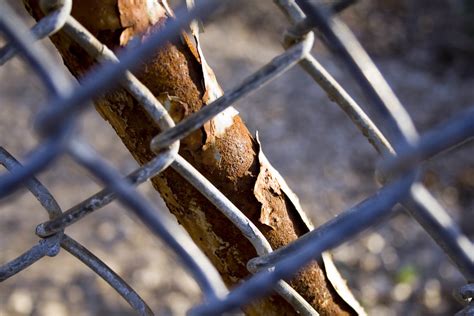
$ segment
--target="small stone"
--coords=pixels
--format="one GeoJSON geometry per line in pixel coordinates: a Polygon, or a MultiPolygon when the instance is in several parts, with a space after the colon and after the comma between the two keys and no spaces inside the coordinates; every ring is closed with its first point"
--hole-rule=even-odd
{"type": "Polygon", "coordinates": [[[67,315],[68,313],[68,309],[64,305],[59,302],[55,301],[52,301],[48,302],[43,303],[45,304],[40,305],[39,312],[38,314],[42,316],[61,315],[67,315]]]}
{"type": "Polygon", "coordinates": [[[380,234],[376,233],[372,233],[367,239],[366,246],[369,251],[374,254],[378,254],[382,251],[385,246],[385,241],[383,237],[380,234]]]}
{"type": "Polygon", "coordinates": [[[107,221],[100,224],[97,229],[97,233],[100,239],[104,241],[105,242],[112,242],[116,238],[118,233],[117,229],[113,223],[107,221]]]}
{"type": "Polygon", "coordinates": [[[408,299],[410,296],[413,290],[411,285],[406,283],[398,283],[393,289],[391,295],[393,299],[397,301],[402,302],[408,299]]]}
{"type": "Polygon", "coordinates": [[[142,286],[146,288],[155,288],[159,287],[163,283],[165,279],[162,273],[155,268],[157,267],[147,267],[142,269],[138,270],[133,273],[133,280],[142,286]]]}
{"type": "Polygon", "coordinates": [[[424,289],[423,297],[423,301],[425,306],[430,309],[436,309],[440,306],[441,302],[441,286],[439,281],[435,279],[430,279],[430,280],[426,282],[424,289]]]}
{"type": "Polygon", "coordinates": [[[12,310],[16,312],[17,313],[24,315],[28,315],[32,312],[34,304],[33,305],[33,300],[29,292],[25,290],[20,289],[13,292],[9,299],[8,304],[12,310]]]}

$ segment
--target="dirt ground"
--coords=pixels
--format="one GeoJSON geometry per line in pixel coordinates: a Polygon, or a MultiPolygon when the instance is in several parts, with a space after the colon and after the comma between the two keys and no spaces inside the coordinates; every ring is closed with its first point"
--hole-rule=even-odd
{"type": "MultiPolygon", "coordinates": [[[[238,102],[236,106],[252,132],[258,131],[267,156],[297,194],[313,221],[320,224],[370,195],[378,188],[372,172],[378,159],[375,152],[346,116],[302,70],[295,67],[263,88],[238,102]]],[[[436,19],[446,10],[439,1],[433,1],[433,7],[423,8],[407,5],[408,1],[373,1],[365,0],[349,9],[342,16],[354,29],[413,118],[420,132],[427,131],[454,114],[474,104],[471,45],[465,34],[454,28],[447,30],[427,18],[436,19]],[[462,39],[453,41],[454,33],[462,39]]],[[[371,315],[451,315],[461,307],[452,297],[451,292],[465,283],[462,276],[418,224],[401,211],[395,217],[334,250],[337,264],[356,296],[371,315]]],[[[87,247],[125,279],[148,303],[157,315],[181,315],[200,300],[199,289],[167,249],[118,203],[113,203],[67,229],[68,234],[87,247]]],[[[131,309],[107,284],[63,250],[57,257],[43,259],[26,270],[0,284],[0,315],[132,315],[131,309]]],[[[271,2],[246,0],[236,4],[235,11],[208,24],[203,35],[204,52],[226,92],[282,51],[279,41],[286,22],[271,2]]],[[[45,104],[45,90],[20,59],[16,58],[0,68],[0,144],[21,161],[39,141],[32,131],[34,116],[45,104]]],[[[470,143],[427,162],[424,182],[470,237],[474,237],[474,147],[470,143]]],[[[26,190],[0,202],[0,264],[10,260],[38,242],[33,229],[48,217],[37,202],[26,190]]],[[[38,176],[65,210],[99,190],[100,186],[93,177],[64,156],[49,169],[38,176]]],[[[137,167],[113,131],[91,108],[80,118],[81,134],[124,175],[137,167]]],[[[370,107],[339,63],[318,41],[313,54],[370,114],[370,107]]],[[[166,215],[166,208],[148,183],[138,189],[166,215]]],[[[25,17],[28,26],[34,23],[25,17]]]]}

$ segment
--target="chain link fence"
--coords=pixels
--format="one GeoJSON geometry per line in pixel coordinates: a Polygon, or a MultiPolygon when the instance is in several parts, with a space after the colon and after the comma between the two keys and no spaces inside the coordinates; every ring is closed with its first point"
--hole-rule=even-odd
{"type": "Polygon", "coordinates": [[[448,214],[418,179],[423,161],[470,139],[474,134],[474,110],[470,109],[423,135],[419,135],[410,117],[371,60],[350,31],[334,14],[354,1],[342,1],[333,6],[309,1],[274,0],[291,22],[284,36],[285,51],[222,97],[175,125],[167,112],[143,84],[127,70],[151,54],[161,45],[175,37],[197,17],[204,18],[218,6],[218,1],[200,1],[195,8],[178,10],[175,19],[141,45],[125,52],[118,58],[70,15],[72,0],[55,1],[49,0],[41,3],[48,14],[29,31],[6,3],[0,3],[0,30],[9,43],[0,50],[0,65],[18,53],[25,59],[33,71],[38,74],[48,91],[48,107],[36,117],[35,128],[43,140],[21,165],[10,153],[0,147],[0,163],[8,170],[0,176],[0,198],[5,198],[25,185],[48,213],[50,220],[37,226],[36,234],[43,239],[28,251],[0,267],[0,281],[6,280],[46,256],[55,257],[62,248],[77,258],[101,277],[112,287],[141,315],[154,314],[144,300],[116,273],[86,248],[64,233],[66,228],[116,199],[139,217],[146,226],[172,249],[199,285],[205,297],[204,302],[188,311],[193,315],[215,315],[233,311],[263,294],[262,289],[274,289],[303,315],[317,315],[316,311],[284,281],[303,266],[326,250],[336,247],[383,219],[387,219],[395,212],[394,205],[401,204],[444,251],[468,282],[455,294],[466,306],[460,315],[473,313],[474,246],[448,214]],[[381,156],[377,177],[385,185],[373,195],[285,247],[274,251],[255,225],[212,184],[178,154],[179,141],[223,111],[243,96],[258,89],[295,65],[300,65],[348,116],[381,156]],[[228,293],[216,270],[188,236],[177,233],[176,224],[161,216],[134,188],[168,167],[173,168],[222,211],[254,246],[259,256],[249,262],[248,267],[255,275],[228,293]],[[150,145],[157,157],[124,178],[72,130],[91,99],[118,80],[120,84],[138,100],[163,131],[155,137],[150,145]],[[51,166],[56,157],[66,154],[103,182],[105,189],[63,212],[48,189],[35,179],[35,175],[51,166]],[[92,56],[106,62],[97,70],[86,75],[80,88],[72,89],[72,85],[42,47],[30,43],[55,33],[61,29],[92,56]],[[364,92],[377,116],[374,122],[311,54],[314,38],[313,29],[317,30],[333,53],[339,58],[364,92]],[[387,137],[377,127],[384,125],[387,137]]]}

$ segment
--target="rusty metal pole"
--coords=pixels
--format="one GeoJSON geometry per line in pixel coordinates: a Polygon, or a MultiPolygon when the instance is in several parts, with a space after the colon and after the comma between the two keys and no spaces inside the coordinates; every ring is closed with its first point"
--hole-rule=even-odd
{"type": "MultiPolygon", "coordinates": [[[[232,201],[263,233],[274,249],[284,246],[307,232],[308,228],[281,179],[263,160],[259,143],[254,139],[238,115],[232,113],[223,118],[216,118],[181,141],[180,154],[232,201]]],[[[179,222],[214,264],[229,288],[250,275],[245,264],[257,254],[252,246],[222,213],[177,173],[171,169],[167,169],[151,181],[179,222]]],[[[135,74],[151,91],[158,99],[167,105],[174,120],[179,121],[203,107],[209,100],[209,88],[203,83],[208,75],[201,53],[184,33],[180,39],[168,43],[158,51],[152,59],[143,62],[143,66],[135,74]]],[[[124,47],[133,39],[146,40],[146,34],[160,29],[170,17],[170,12],[157,2],[151,7],[147,7],[147,1],[108,0],[104,1],[83,0],[74,2],[72,15],[103,43],[114,50],[124,47]]],[[[133,97],[122,88],[112,91],[104,91],[103,96],[94,101],[97,110],[112,126],[137,162],[142,165],[155,157],[149,146],[152,138],[160,132],[158,127],[133,97]]],[[[341,297],[329,280],[322,259],[318,259],[298,273],[290,283],[321,315],[338,315],[355,314],[354,310],[341,297]]],[[[79,79],[95,64],[95,60],[63,32],[58,32],[52,40],[72,74],[79,79]]],[[[273,295],[244,308],[248,315],[291,315],[296,313],[292,307],[279,296],[273,295]]],[[[43,16],[37,0],[23,0],[28,10],[37,20],[43,16]]]]}

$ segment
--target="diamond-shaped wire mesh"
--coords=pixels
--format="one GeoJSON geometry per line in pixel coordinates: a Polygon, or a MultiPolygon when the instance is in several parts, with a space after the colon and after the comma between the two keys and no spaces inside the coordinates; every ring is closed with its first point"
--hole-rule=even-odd
{"type": "Polygon", "coordinates": [[[49,106],[37,116],[36,129],[44,139],[21,164],[1,146],[0,162],[8,171],[0,176],[0,198],[6,197],[25,185],[48,213],[50,220],[37,226],[36,233],[42,239],[28,251],[0,267],[0,281],[5,280],[46,256],[56,256],[62,247],[109,283],[139,314],[148,315],[153,313],[139,295],[109,267],[86,248],[64,233],[64,229],[116,199],[139,217],[148,228],[170,246],[199,285],[206,299],[204,303],[193,308],[189,313],[197,315],[213,315],[232,311],[262,294],[260,288],[274,289],[304,315],[317,315],[315,310],[283,280],[323,252],[353,238],[360,232],[391,215],[396,204],[400,203],[440,246],[467,280],[468,284],[460,290],[459,297],[469,303],[472,297],[472,282],[474,278],[474,246],[419,180],[421,162],[474,136],[474,110],[469,110],[424,135],[418,135],[410,116],[393,93],[383,77],[349,30],[332,12],[341,10],[352,1],[342,2],[332,8],[307,1],[275,0],[275,4],[287,15],[292,24],[285,34],[285,51],[217,100],[175,125],[166,110],[144,85],[127,70],[168,40],[173,38],[196,17],[204,17],[217,6],[217,1],[202,1],[192,10],[178,11],[177,18],[138,47],[126,52],[118,59],[70,15],[72,1],[59,1],[51,12],[29,31],[5,3],[0,3],[0,30],[9,43],[0,52],[1,65],[17,53],[23,57],[48,90],[49,106]],[[212,184],[178,154],[179,141],[250,92],[257,89],[296,65],[300,65],[328,95],[344,111],[382,157],[377,176],[384,186],[373,195],[285,247],[274,251],[255,225],[212,184]],[[254,246],[259,256],[248,263],[248,267],[256,275],[228,293],[215,269],[188,237],[174,232],[175,224],[159,214],[134,188],[168,167],[173,168],[214,204],[238,227],[254,246]],[[150,145],[156,156],[152,161],[133,172],[125,179],[85,142],[73,133],[73,127],[90,100],[118,79],[126,78],[119,83],[138,100],[163,131],[155,137],[150,145]],[[67,155],[103,182],[106,188],[63,213],[50,192],[34,176],[47,168],[54,168],[54,159],[61,155],[67,155]],[[59,30],[63,30],[91,54],[109,62],[84,77],[81,87],[73,87],[42,48],[31,42],[48,36],[59,30]],[[311,54],[314,39],[313,28],[322,34],[333,53],[338,56],[361,87],[388,133],[386,138],[373,121],[311,54]]]}

